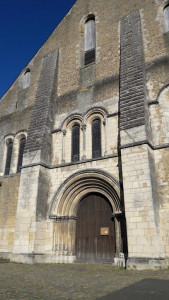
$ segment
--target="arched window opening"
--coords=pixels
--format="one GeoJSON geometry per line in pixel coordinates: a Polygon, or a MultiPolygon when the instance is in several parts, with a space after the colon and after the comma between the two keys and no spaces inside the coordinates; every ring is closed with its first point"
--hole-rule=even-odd
{"type": "Polygon", "coordinates": [[[87,65],[95,61],[96,38],[95,25],[95,18],[94,16],[90,16],[87,20],[85,24],[85,65],[87,65]]]}
{"type": "Polygon", "coordinates": [[[27,88],[28,86],[29,88],[30,82],[30,78],[31,74],[30,69],[26,69],[25,74],[24,72],[23,83],[23,89],[27,88]]]}
{"type": "Polygon", "coordinates": [[[79,160],[80,148],[80,126],[79,124],[75,124],[72,128],[72,162],[80,161],[79,160]]]}
{"type": "Polygon", "coordinates": [[[25,148],[26,138],[22,138],[20,141],[19,151],[18,160],[17,171],[18,173],[21,172],[23,158],[24,148],[25,148]]]}
{"type": "Polygon", "coordinates": [[[9,175],[10,171],[11,159],[12,155],[13,143],[11,140],[7,146],[7,153],[6,162],[5,171],[5,175],[9,175]]]}
{"type": "Polygon", "coordinates": [[[164,17],[165,32],[169,32],[169,3],[164,9],[163,11],[164,17]]]}
{"type": "Polygon", "coordinates": [[[92,123],[92,157],[94,158],[101,157],[101,123],[100,119],[95,119],[92,123]]]}

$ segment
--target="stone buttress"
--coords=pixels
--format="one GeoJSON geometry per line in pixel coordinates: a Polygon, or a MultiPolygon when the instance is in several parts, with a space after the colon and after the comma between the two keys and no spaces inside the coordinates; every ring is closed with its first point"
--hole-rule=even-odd
{"type": "Polygon", "coordinates": [[[127,223],[128,243],[128,267],[132,267],[138,265],[141,267],[161,266],[164,262],[164,251],[159,231],[158,208],[158,202],[157,198],[154,156],[150,141],[151,137],[149,128],[145,86],[144,71],[144,63],[141,28],[140,14],[137,12],[127,16],[121,20],[121,53],[120,82],[120,129],[121,151],[123,177],[124,195],[125,207],[127,223]]]}
{"type": "Polygon", "coordinates": [[[32,113],[30,125],[28,132],[28,136],[23,159],[23,167],[21,175],[17,211],[13,253],[11,259],[15,261],[32,263],[34,254],[40,254],[44,253],[45,241],[44,243],[45,233],[47,206],[47,198],[49,186],[47,173],[48,171],[45,166],[50,163],[51,149],[51,134],[53,122],[53,107],[51,99],[52,95],[53,85],[57,71],[58,50],[54,52],[49,54],[43,58],[39,82],[36,94],[34,107],[32,113]]]}

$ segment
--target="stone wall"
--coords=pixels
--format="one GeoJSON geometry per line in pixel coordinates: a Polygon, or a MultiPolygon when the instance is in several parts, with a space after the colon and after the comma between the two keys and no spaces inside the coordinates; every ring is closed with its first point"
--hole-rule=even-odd
{"type": "Polygon", "coordinates": [[[19,184],[20,178],[20,174],[19,174],[15,176],[8,176],[2,177],[4,178],[0,180],[0,247],[0,251],[7,254],[13,251],[13,246],[15,227],[16,213],[18,197],[19,184]]]}
{"type": "MultiPolygon", "coordinates": [[[[79,170],[83,171],[93,169],[105,171],[118,181],[121,188],[121,200],[125,205],[127,221],[130,266],[137,264],[139,259],[142,266],[147,264],[161,266],[160,260],[169,257],[168,240],[168,217],[169,213],[168,200],[168,187],[169,173],[167,167],[169,139],[169,127],[168,116],[169,112],[168,69],[169,34],[164,32],[163,9],[165,4],[161,1],[135,0],[126,1],[120,0],[116,1],[108,0],[104,6],[103,1],[87,0],[77,0],[74,6],[24,69],[0,101],[0,199],[1,213],[0,226],[2,251],[11,252],[13,247],[13,236],[15,230],[15,239],[13,253],[13,260],[32,262],[31,253],[46,254],[56,253],[57,230],[63,232],[60,223],[56,225],[54,220],[49,219],[50,207],[56,192],[66,179],[79,170]],[[94,14],[96,23],[96,62],[84,68],[84,32],[85,20],[89,14],[94,14]],[[93,160],[91,153],[91,124],[94,117],[100,117],[102,125],[102,158],[93,160]],[[81,125],[80,138],[80,161],[76,163],[71,163],[71,130],[75,120],[81,125]],[[28,138],[24,156],[21,178],[16,172],[18,153],[18,137],[28,132],[28,138]],[[10,176],[4,176],[6,156],[6,142],[8,137],[16,141],[12,159],[10,176]],[[25,89],[24,80],[24,73],[30,68],[30,84],[25,89]],[[23,257],[17,258],[22,253],[23,257]]],[[[74,230],[74,219],[70,221],[70,233],[74,230]]],[[[50,261],[59,261],[58,257],[48,259],[50,261]]]]}

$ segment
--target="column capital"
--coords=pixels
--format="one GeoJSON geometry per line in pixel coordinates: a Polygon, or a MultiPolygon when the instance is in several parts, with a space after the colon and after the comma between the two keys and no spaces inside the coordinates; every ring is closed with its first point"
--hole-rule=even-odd
{"type": "Polygon", "coordinates": [[[86,124],[82,124],[81,126],[81,130],[84,131],[86,130],[86,124]]]}
{"type": "Polygon", "coordinates": [[[66,130],[61,131],[63,132],[63,136],[66,136],[66,130]]]}

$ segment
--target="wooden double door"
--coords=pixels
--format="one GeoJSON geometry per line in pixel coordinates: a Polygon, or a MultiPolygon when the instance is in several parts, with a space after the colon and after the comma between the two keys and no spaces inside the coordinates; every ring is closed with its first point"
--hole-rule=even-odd
{"type": "Polygon", "coordinates": [[[76,233],[76,241],[75,246],[76,256],[77,260],[86,261],[112,261],[115,255],[115,230],[114,221],[112,217],[112,209],[108,200],[102,195],[93,193],[83,198],[80,203],[79,209],[77,214],[76,233]]]}

